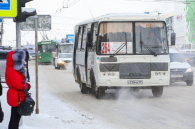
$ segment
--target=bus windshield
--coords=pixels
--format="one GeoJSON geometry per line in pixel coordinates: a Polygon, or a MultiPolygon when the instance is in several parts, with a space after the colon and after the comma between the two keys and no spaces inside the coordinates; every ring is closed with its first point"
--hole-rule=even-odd
{"type": "Polygon", "coordinates": [[[73,44],[62,44],[64,45],[60,45],[59,48],[60,53],[72,53],[73,51],[73,44]]]}
{"type": "Polygon", "coordinates": [[[59,54],[59,58],[72,58],[72,54],[61,54],[63,53],[59,54]]]}
{"type": "Polygon", "coordinates": [[[55,52],[56,47],[54,46],[56,45],[52,44],[50,45],[38,45],[38,49],[39,53],[50,53],[55,52]]]}
{"type": "Polygon", "coordinates": [[[136,22],[135,25],[136,43],[136,54],[153,54],[151,53],[160,54],[166,54],[168,53],[167,38],[166,31],[166,27],[164,23],[162,22],[136,22]]]}
{"type": "Polygon", "coordinates": [[[100,54],[112,54],[116,52],[118,48],[122,47],[121,48],[118,52],[118,54],[132,54],[133,50],[132,52],[133,44],[132,45],[133,38],[133,34],[132,23],[130,22],[115,22],[117,23],[111,22],[113,23],[101,23],[99,33],[99,40],[97,48],[97,53],[100,54]]]}
{"type": "Polygon", "coordinates": [[[128,22],[107,22],[105,23],[101,23],[100,26],[99,31],[99,35],[98,33],[99,39],[97,45],[97,53],[100,54],[132,54],[153,55],[164,54],[168,54],[168,47],[166,31],[166,26],[164,22],[134,22],[136,23],[128,22]],[[135,24],[135,29],[133,29],[133,24],[135,24]],[[134,53],[133,48],[136,48],[134,53]]]}

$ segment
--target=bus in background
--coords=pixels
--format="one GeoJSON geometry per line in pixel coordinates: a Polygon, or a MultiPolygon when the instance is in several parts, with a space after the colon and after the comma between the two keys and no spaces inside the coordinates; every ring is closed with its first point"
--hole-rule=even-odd
{"type": "Polygon", "coordinates": [[[53,42],[53,40],[48,40],[44,41],[38,42],[38,63],[52,63],[53,59],[52,61],[53,57],[52,59],[52,53],[56,51],[56,42],[53,42]]]}
{"type": "MultiPolygon", "coordinates": [[[[75,26],[75,37],[73,57],[73,74],[76,82],[79,84],[81,92],[84,94],[89,93],[94,93],[97,99],[102,97],[107,89],[126,88],[130,88],[134,91],[139,91],[139,89],[151,89],[154,97],[159,97],[162,95],[164,86],[169,86],[170,80],[170,67],[169,48],[167,36],[167,30],[165,20],[161,17],[157,15],[141,14],[111,14],[103,16],[97,18],[81,22],[75,26]]],[[[171,33],[171,44],[175,46],[175,33],[171,33]]]]}
{"type": "Polygon", "coordinates": [[[73,43],[59,43],[57,44],[56,45],[56,50],[57,51],[53,52],[53,63],[54,61],[53,65],[55,66],[56,69],[62,68],[61,67],[66,69],[66,66],[70,63],[72,62],[73,44],[74,45],[73,43]]]}

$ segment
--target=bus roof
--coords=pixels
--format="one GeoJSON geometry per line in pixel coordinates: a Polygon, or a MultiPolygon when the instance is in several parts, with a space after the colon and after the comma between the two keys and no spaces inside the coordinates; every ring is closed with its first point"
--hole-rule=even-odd
{"type": "Polygon", "coordinates": [[[84,21],[83,21],[76,25],[91,23],[91,22],[110,21],[165,21],[165,19],[164,18],[157,15],[146,14],[134,13],[116,13],[112,14],[109,14],[105,15],[92,19],[84,21]]]}
{"type": "Polygon", "coordinates": [[[43,40],[40,42],[38,42],[38,45],[42,45],[51,44],[55,44],[57,43],[52,40],[43,40]]]}

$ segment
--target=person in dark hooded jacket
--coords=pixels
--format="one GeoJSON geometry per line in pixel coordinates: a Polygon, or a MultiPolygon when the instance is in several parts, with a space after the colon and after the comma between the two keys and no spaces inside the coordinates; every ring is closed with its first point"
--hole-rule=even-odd
{"type": "Polygon", "coordinates": [[[6,82],[9,88],[7,94],[7,101],[8,103],[11,107],[11,116],[9,124],[8,129],[18,129],[19,125],[19,120],[20,122],[21,115],[19,115],[17,111],[18,105],[18,95],[19,97],[20,103],[24,100],[25,96],[24,91],[24,87],[25,85],[28,90],[31,88],[30,84],[26,83],[28,82],[26,71],[24,66],[25,58],[25,52],[22,50],[17,50],[13,51],[10,51],[7,56],[6,61],[7,61],[6,65],[6,69],[5,76],[6,82]]]}
{"type": "Polygon", "coordinates": [[[29,57],[29,53],[26,49],[25,51],[26,55],[25,62],[26,60],[27,66],[26,64],[27,74],[28,82],[30,82],[29,70],[28,65],[29,57]]]}

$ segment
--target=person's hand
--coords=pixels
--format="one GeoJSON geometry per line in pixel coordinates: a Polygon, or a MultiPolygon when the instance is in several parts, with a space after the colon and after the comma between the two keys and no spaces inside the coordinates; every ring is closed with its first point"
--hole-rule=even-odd
{"type": "Polygon", "coordinates": [[[31,86],[29,83],[26,83],[28,87],[28,92],[30,90],[31,86]]]}

